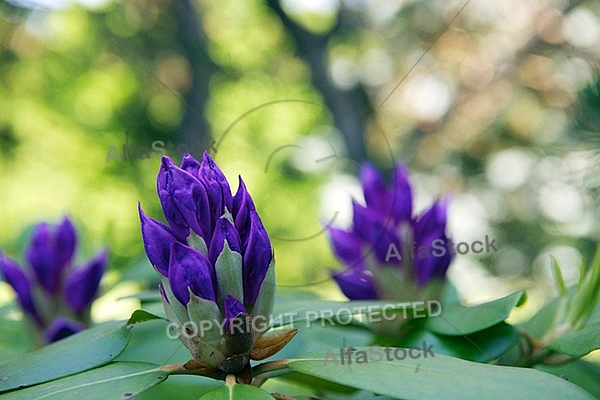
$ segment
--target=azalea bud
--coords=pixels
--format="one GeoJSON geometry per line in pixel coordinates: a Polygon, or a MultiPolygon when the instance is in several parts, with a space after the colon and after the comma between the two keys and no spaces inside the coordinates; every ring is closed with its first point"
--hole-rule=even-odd
{"type": "Polygon", "coordinates": [[[81,266],[73,266],[73,260],[76,248],[76,231],[71,221],[66,216],[57,227],[45,222],[39,223],[34,229],[25,257],[30,267],[28,270],[22,268],[14,261],[0,252],[0,274],[15,291],[19,304],[28,318],[32,320],[38,331],[38,337],[46,343],[50,343],[82,330],[89,325],[89,314],[92,303],[97,295],[101,279],[105,271],[107,263],[107,252],[102,251],[81,266]]]}
{"type": "Polygon", "coordinates": [[[281,336],[280,346],[270,340],[267,346],[260,339],[266,329],[259,329],[253,322],[256,317],[269,322],[273,307],[275,279],[273,253],[269,238],[241,176],[236,194],[232,196],[229,184],[225,176],[211,157],[205,152],[201,163],[188,154],[183,157],[181,167],[176,167],[167,156],[163,158],[157,184],[160,200],[168,226],[146,216],[140,209],[140,217],[144,247],[148,257],[161,276],[162,283],[160,288],[167,317],[181,329],[180,339],[190,351],[194,360],[189,365],[207,367],[227,373],[237,373],[247,368],[253,351],[261,355],[272,354],[282,348],[294,335],[281,336]]]}
{"type": "Polygon", "coordinates": [[[331,273],[344,295],[353,300],[384,299],[407,298],[395,288],[397,279],[402,279],[405,288],[411,289],[408,298],[416,291],[424,290],[430,295],[429,288],[437,288],[440,281],[444,282],[447,269],[451,261],[451,255],[449,251],[439,256],[417,257],[415,253],[422,245],[431,248],[434,241],[439,240],[448,243],[446,232],[446,219],[447,201],[437,201],[426,211],[420,215],[413,216],[412,203],[412,188],[408,176],[408,170],[400,163],[394,168],[392,185],[387,186],[378,171],[370,164],[365,164],[361,170],[361,180],[366,206],[353,201],[353,224],[348,231],[329,227],[329,233],[334,253],[347,269],[340,273],[331,273]],[[390,280],[390,272],[394,278],[390,280]]]}

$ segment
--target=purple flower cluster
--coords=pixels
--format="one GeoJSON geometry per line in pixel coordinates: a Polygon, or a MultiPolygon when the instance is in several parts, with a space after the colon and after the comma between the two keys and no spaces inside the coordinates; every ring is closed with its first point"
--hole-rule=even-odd
{"type": "Polygon", "coordinates": [[[247,358],[253,342],[260,337],[261,332],[245,332],[252,337],[247,348],[231,350],[217,331],[220,321],[226,329],[233,319],[270,315],[273,305],[274,279],[274,266],[273,253],[269,238],[243,181],[240,176],[237,192],[233,196],[227,179],[208,153],[204,153],[201,164],[189,154],[184,156],[180,168],[167,157],[163,157],[157,180],[157,191],[168,226],[147,216],[139,209],[144,246],[147,256],[160,275],[162,281],[161,290],[166,313],[170,320],[182,326],[188,321],[199,325],[201,321],[215,322],[215,331],[203,332],[205,338],[182,339],[197,361],[206,366],[228,370],[226,359],[243,352],[247,358]]]}
{"type": "Polygon", "coordinates": [[[352,300],[361,300],[393,298],[394,294],[389,292],[389,276],[384,276],[380,273],[383,267],[391,267],[402,271],[404,278],[413,283],[419,289],[436,278],[444,279],[451,260],[449,252],[439,257],[415,257],[415,250],[426,246],[430,247],[435,240],[441,239],[446,243],[446,221],[447,201],[443,200],[435,201],[429,208],[419,215],[413,217],[413,196],[407,168],[399,163],[394,167],[392,183],[389,187],[374,166],[368,163],[362,166],[361,180],[366,207],[353,200],[353,223],[349,231],[330,227],[329,233],[334,253],[348,268],[340,273],[333,273],[333,277],[345,295],[352,300]]]}
{"type": "Polygon", "coordinates": [[[38,224],[34,229],[25,257],[30,267],[28,271],[20,267],[17,262],[0,252],[0,271],[5,280],[15,291],[18,302],[25,314],[42,334],[44,341],[50,343],[68,336],[83,329],[88,325],[90,307],[97,294],[100,282],[106,268],[107,260],[106,251],[102,250],[81,266],[74,267],[73,262],[77,241],[75,228],[69,218],[65,217],[57,227],[44,222],[38,224]]]}

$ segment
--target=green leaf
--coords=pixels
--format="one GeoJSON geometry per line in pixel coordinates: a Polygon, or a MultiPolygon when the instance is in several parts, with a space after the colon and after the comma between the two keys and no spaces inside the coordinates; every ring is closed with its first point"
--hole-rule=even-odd
{"type": "Polygon", "coordinates": [[[408,348],[414,346],[421,346],[423,341],[433,346],[432,351],[436,354],[442,354],[477,362],[487,362],[498,358],[508,351],[511,347],[515,345],[519,339],[520,335],[511,325],[502,322],[491,327],[466,336],[449,336],[437,334],[423,330],[411,333],[406,337],[399,341],[394,343],[395,346],[408,348]]]}
{"type": "Polygon", "coordinates": [[[112,363],[105,366],[81,373],[35,386],[7,393],[1,396],[2,400],[24,399],[31,400],[109,400],[113,399],[118,400],[128,399],[162,382],[168,377],[168,373],[159,369],[154,364],[142,363],[112,363]]]}
{"type": "Polygon", "coordinates": [[[29,333],[30,326],[23,320],[0,319],[0,324],[0,363],[4,364],[12,360],[20,357],[24,354],[34,349],[35,345],[29,333]]]}
{"type": "Polygon", "coordinates": [[[433,332],[450,336],[467,335],[485,329],[505,320],[508,316],[513,308],[520,303],[524,295],[521,290],[508,296],[475,306],[467,307],[460,304],[455,304],[443,306],[441,315],[428,318],[427,324],[427,328],[433,332]]]}
{"type": "Polygon", "coordinates": [[[356,364],[356,357],[361,350],[371,355],[370,348],[355,348],[353,364],[341,365],[340,354],[334,354],[338,359],[337,364],[332,361],[332,355],[322,351],[307,355],[302,359],[291,360],[287,365],[291,369],[309,375],[336,382],[359,389],[407,400],[425,400],[429,399],[462,400],[542,399],[549,400],[590,400],[594,397],[572,383],[537,370],[476,363],[437,354],[433,357],[413,359],[387,361],[384,357],[383,361],[356,364]]]}
{"type": "Polygon", "coordinates": [[[552,326],[559,308],[563,299],[559,297],[555,297],[541,307],[528,321],[518,325],[518,327],[522,329],[535,338],[539,340],[547,333],[552,326]]]}
{"type": "Polygon", "coordinates": [[[568,295],[568,293],[562,273],[561,269],[555,257],[551,256],[552,265],[555,281],[560,297],[564,297],[568,295]]]}
{"type": "Polygon", "coordinates": [[[581,387],[600,400],[600,378],[600,366],[582,359],[578,359],[571,362],[557,365],[537,364],[534,368],[563,378],[581,387]]]}
{"type": "Polygon", "coordinates": [[[554,351],[570,355],[574,357],[581,357],[592,351],[600,348],[600,322],[598,322],[587,326],[579,330],[557,339],[550,343],[546,347],[554,351]]]}
{"type": "Polygon", "coordinates": [[[128,327],[137,323],[144,322],[152,320],[161,319],[165,319],[165,318],[154,314],[148,311],[140,309],[138,309],[133,312],[130,318],[127,322],[128,327]]]}
{"type": "Polygon", "coordinates": [[[152,388],[135,397],[135,400],[165,400],[169,399],[186,400],[198,400],[199,396],[210,391],[222,386],[222,382],[210,378],[194,375],[170,375],[168,379],[163,383],[152,388]]]}
{"type": "Polygon", "coordinates": [[[131,334],[123,321],[114,321],[99,325],[74,335],[38,350],[27,354],[15,361],[0,366],[0,392],[16,388],[45,382],[86,370],[105,364],[118,356],[123,351],[129,340],[131,334]]]}
{"type": "Polygon", "coordinates": [[[273,400],[270,394],[261,389],[252,386],[239,384],[229,384],[229,383],[205,394],[198,400],[232,400],[236,399],[253,400],[273,400]]]}

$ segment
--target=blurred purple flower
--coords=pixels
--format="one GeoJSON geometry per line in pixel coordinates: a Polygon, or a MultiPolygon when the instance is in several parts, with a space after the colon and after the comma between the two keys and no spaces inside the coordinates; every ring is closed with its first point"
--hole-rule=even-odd
{"type": "Polygon", "coordinates": [[[381,268],[390,267],[402,270],[404,277],[412,281],[418,290],[437,278],[444,281],[451,259],[450,251],[431,253],[432,244],[449,243],[445,233],[448,201],[444,200],[435,201],[429,209],[417,216],[413,216],[413,196],[408,171],[405,166],[399,163],[395,166],[391,186],[386,185],[382,177],[373,165],[366,163],[361,170],[361,180],[366,206],[361,205],[353,200],[353,224],[348,231],[336,228],[328,228],[334,254],[348,268],[341,272],[332,272],[332,276],[342,291],[349,299],[358,300],[393,298],[394,294],[385,288],[384,280],[390,280],[389,276],[382,276],[381,268]]]}
{"type": "Polygon", "coordinates": [[[91,305],[97,294],[101,278],[106,268],[107,256],[106,251],[101,251],[89,261],[80,267],[73,267],[73,260],[77,244],[75,228],[68,217],[64,217],[60,224],[56,226],[43,222],[36,225],[33,231],[30,243],[26,251],[25,257],[30,267],[27,271],[0,251],[0,275],[14,289],[19,304],[26,316],[32,320],[47,344],[80,330],[89,324],[89,312],[91,305]]]}

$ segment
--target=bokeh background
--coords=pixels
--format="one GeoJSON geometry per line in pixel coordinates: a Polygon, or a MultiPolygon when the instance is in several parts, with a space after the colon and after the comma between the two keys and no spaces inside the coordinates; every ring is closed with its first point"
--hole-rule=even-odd
{"type": "MultiPolygon", "coordinates": [[[[532,309],[554,294],[549,266],[551,253],[559,259],[568,284],[576,281],[581,260],[589,261],[599,237],[600,143],[600,3],[593,1],[510,0],[432,1],[372,0],[124,0],[9,0],[0,5],[0,249],[20,260],[31,225],[41,219],[57,222],[63,214],[71,215],[80,231],[81,260],[103,245],[111,251],[110,271],[103,283],[103,298],[93,309],[97,320],[125,317],[136,304],[115,299],[154,287],[156,277],[143,254],[137,211],[138,200],[150,216],[163,219],[154,186],[160,159],[137,152],[134,159],[123,159],[123,145],[150,148],[159,141],[200,156],[203,150],[210,151],[236,189],[238,174],[242,174],[272,239],[276,254],[278,285],[314,291],[330,298],[343,298],[329,278],[329,270],[341,267],[332,254],[324,226],[349,224],[351,197],[361,198],[357,175],[361,161],[370,160],[388,175],[396,160],[406,163],[411,170],[419,211],[439,195],[452,194],[449,231],[455,241],[475,241],[487,235],[496,239],[498,253],[456,256],[449,274],[466,302],[498,297],[517,288],[529,288],[532,309]]],[[[11,302],[12,292],[0,281],[0,303],[11,302]]],[[[173,158],[180,161],[181,151],[173,150],[173,158]]]]}

